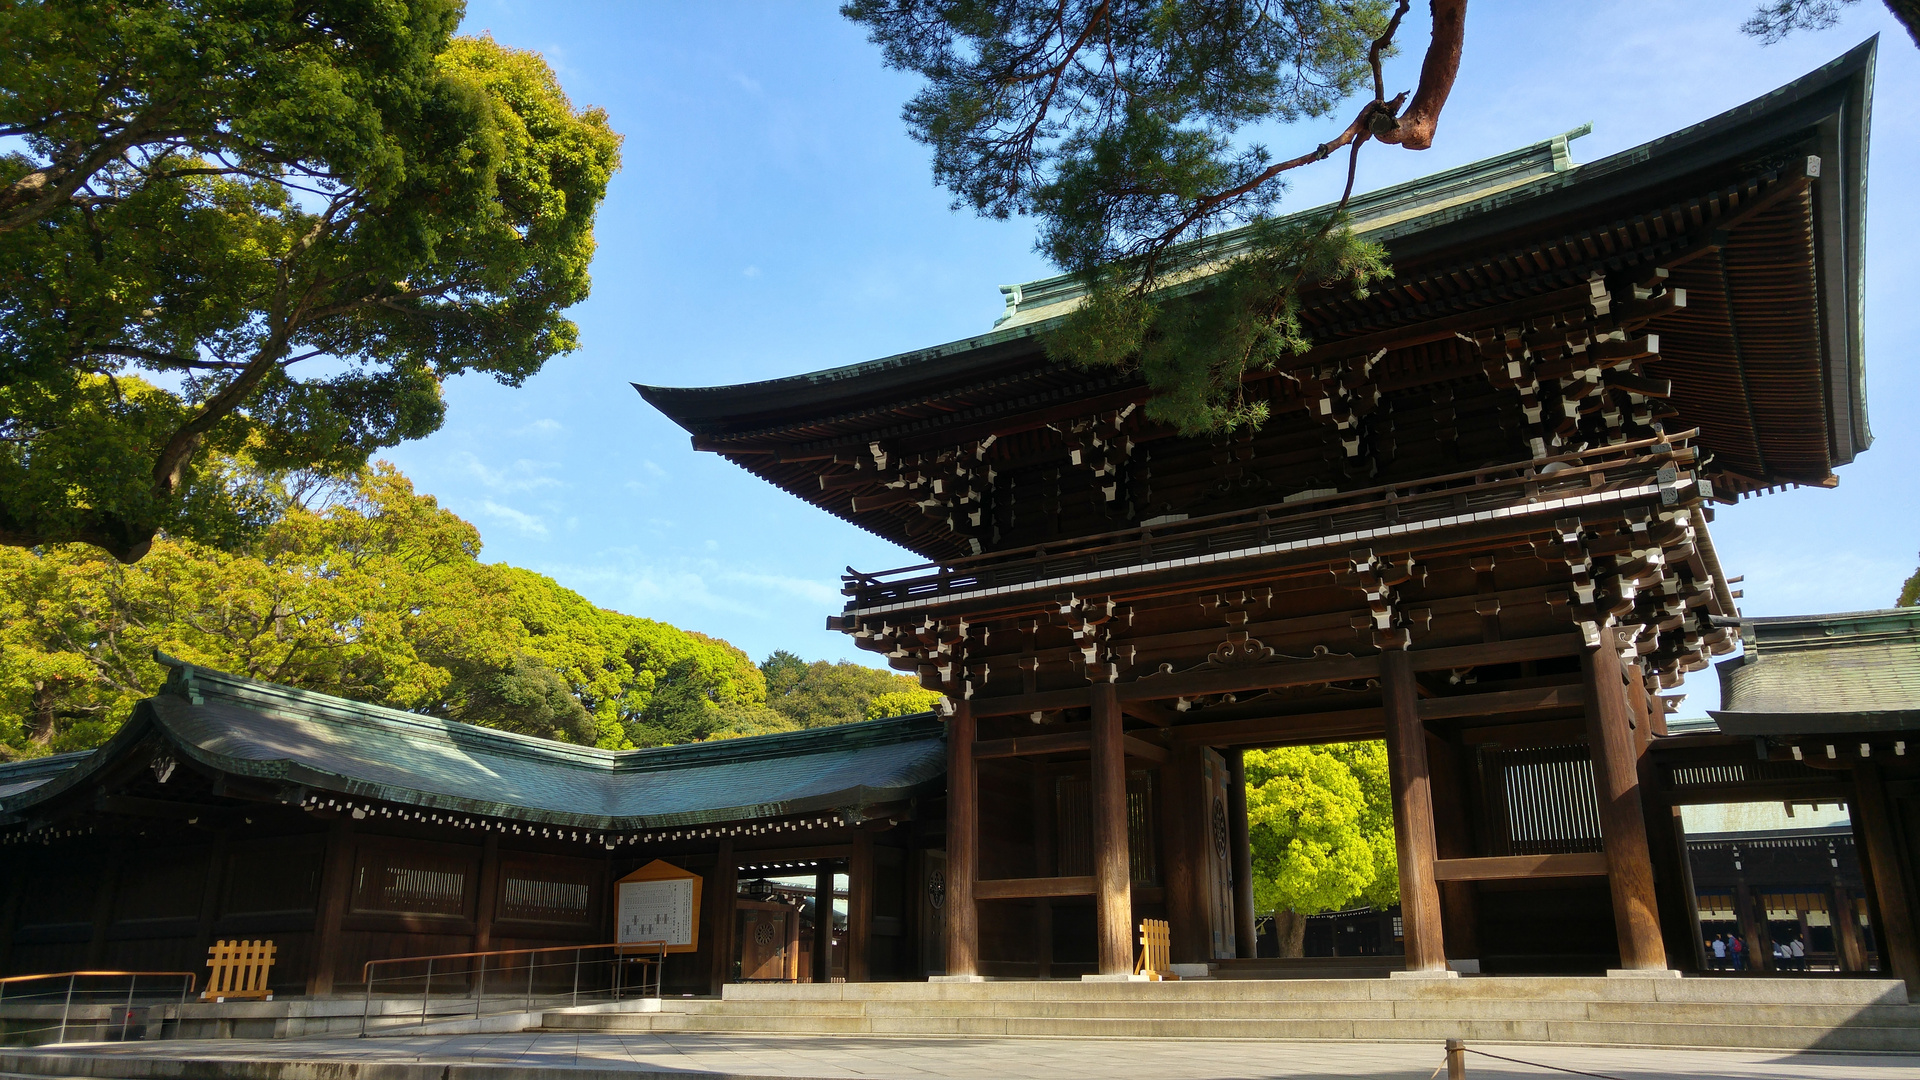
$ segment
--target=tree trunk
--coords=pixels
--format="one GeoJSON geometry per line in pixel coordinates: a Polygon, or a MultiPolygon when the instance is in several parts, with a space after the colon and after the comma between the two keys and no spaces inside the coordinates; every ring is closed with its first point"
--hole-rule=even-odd
{"type": "Polygon", "coordinates": [[[1298,958],[1304,956],[1304,936],[1306,928],[1306,916],[1293,911],[1276,909],[1273,918],[1279,958],[1298,958]]]}
{"type": "Polygon", "coordinates": [[[32,714],[28,733],[30,741],[39,746],[48,745],[54,732],[55,714],[55,695],[51,687],[44,681],[34,683],[34,693],[32,699],[32,714]]]}

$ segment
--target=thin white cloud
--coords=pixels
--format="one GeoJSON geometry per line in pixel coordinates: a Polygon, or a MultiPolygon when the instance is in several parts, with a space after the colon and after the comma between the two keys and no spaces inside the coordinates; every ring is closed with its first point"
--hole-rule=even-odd
{"type": "Polygon", "coordinates": [[[466,473],[490,491],[503,494],[518,493],[565,486],[560,479],[543,474],[544,470],[558,469],[557,463],[518,459],[505,468],[492,468],[471,453],[462,454],[466,473]]]}
{"type": "Polygon", "coordinates": [[[546,536],[548,530],[543,520],[538,517],[507,506],[502,505],[489,498],[482,501],[480,508],[481,512],[491,518],[504,522],[517,528],[524,533],[531,535],[546,536]]]}

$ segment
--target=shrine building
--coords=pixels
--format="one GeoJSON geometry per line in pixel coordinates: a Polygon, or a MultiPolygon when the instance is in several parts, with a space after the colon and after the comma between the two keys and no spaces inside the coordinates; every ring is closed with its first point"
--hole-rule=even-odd
{"type": "Polygon", "coordinates": [[[1141,919],[1167,921],[1172,963],[1240,977],[1287,974],[1255,956],[1244,752],[1264,748],[1383,738],[1390,762],[1406,971],[1574,974],[1701,971],[1700,894],[1688,873],[1679,808],[1687,803],[1816,800],[1851,805],[1864,889],[1829,890],[1831,920],[1865,925],[1838,953],[1920,986],[1914,899],[1920,778],[1902,733],[1920,718],[1920,615],[1745,622],[1711,536],[1716,513],[1782,487],[1826,487],[1869,442],[1862,349],[1865,183],[1874,51],[1871,41],[1802,79],[1704,122],[1589,164],[1574,163],[1575,132],[1352,200],[1354,230],[1386,247],[1394,273],[1365,296],[1307,288],[1299,318],[1313,348],[1244,384],[1271,419],[1218,437],[1187,437],[1149,419],[1137,376],[1050,361],[1045,334],[1083,295],[1071,277],[1009,287],[1001,321],[981,336],[832,370],[740,386],[638,389],[706,451],[914,554],[913,566],[850,572],[829,626],[945,698],[942,713],[662,749],[602,752],[378,708],[168,661],[170,681],[100,750],[0,766],[0,973],[195,967],[214,938],[274,937],[284,949],[275,985],[318,995],[353,986],[367,960],[612,941],[614,884],[659,859],[702,879],[698,948],[668,958],[667,993],[715,993],[728,981],[1123,977],[1133,971],[1141,919]],[[1744,642],[1716,730],[1669,734],[1670,690],[1744,642]],[[1862,673],[1863,648],[1902,673],[1812,708],[1795,685],[1845,687],[1862,673]],[[811,909],[810,949],[786,919],[811,909]]]}

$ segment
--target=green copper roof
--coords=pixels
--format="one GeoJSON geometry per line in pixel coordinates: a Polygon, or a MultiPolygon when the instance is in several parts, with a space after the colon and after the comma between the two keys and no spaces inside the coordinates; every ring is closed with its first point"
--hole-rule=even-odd
{"type": "Polygon", "coordinates": [[[186,757],[211,771],[285,783],[293,787],[470,814],[605,830],[635,829],[764,818],[823,811],[850,811],[909,798],[944,774],[944,725],[930,714],[692,745],[616,752],[572,745],[408,713],[208,670],[162,656],[171,671],[164,691],[140,704],[133,719],[109,744],[54,771],[52,760],[29,776],[0,771],[0,814],[10,815],[58,795],[134,747],[155,729],[186,757]]]}
{"type": "Polygon", "coordinates": [[[1722,685],[1722,708],[1712,713],[1722,730],[1731,734],[1790,734],[1920,728],[1920,609],[1907,608],[1838,614],[1748,619],[1741,624],[1747,651],[1737,659],[1717,665],[1722,685]]]}

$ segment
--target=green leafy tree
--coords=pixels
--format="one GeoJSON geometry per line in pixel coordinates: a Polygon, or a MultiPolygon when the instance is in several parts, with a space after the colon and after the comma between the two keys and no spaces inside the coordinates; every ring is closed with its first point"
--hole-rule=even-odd
{"type": "Polygon", "coordinates": [[[1342,908],[1358,900],[1382,909],[1398,902],[1398,876],[1385,748],[1380,742],[1273,749],[1247,753],[1248,807],[1256,911],[1273,911],[1282,956],[1301,956],[1306,915],[1342,908]]]}
{"type": "Polygon", "coordinates": [[[764,680],[744,653],[720,640],[595,607],[578,594],[526,569],[481,563],[479,533],[385,466],[333,486],[250,480],[276,499],[275,519],[241,552],[162,537],[139,564],[125,565],[84,544],[0,549],[0,754],[32,754],[97,746],[165,679],[153,649],[218,669],[379,704],[542,736],[614,748],[688,741],[795,726],[766,707],[764,680]]]}
{"type": "Polygon", "coordinates": [[[515,386],[578,341],[562,311],[587,296],[593,219],[618,160],[618,139],[599,110],[575,110],[540,56],[453,34],[463,8],[457,0],[78,0],[0,5],[0,135],[9,150],[0,156],[0,544],[26,546],[83,541],[131,563],[149,552],[157,535],[237,547],[273,521],[272,501],[222,462],[237,456],[270,473],[304,467],[349,476],[377,450],[436,430],[442,418],[441,380],[475,370],[515,386]]]}
{"type": "Polygon", "coordinates": [[[870,699],[867,705],[865,718],[870,720],[929,712],[937,708],[941,698],[937,692],[916,688],[909,690],[893,691],[877,695],[870,699]]]}
{"type": "Polygon", "coordinates": [[[998,0],[850,0],[841,11],[866,27],[889,65],[927,78],[903,112],[910,134],[932,148],[934,177],[963,205],[990,217],[1034,216],[1041,227],[1038,246],[1055,264],[1086,279],[1091,295],[1048,346],[1057,358],[1088,366],[1135,366],[1156,394],[1146,413],[1190,433],[1261,422],[1265,412],[1240,396],[1242,378],[1306,347],[1294,315],[1303,282],[1362,289],[1385,269],[1379,249],[1353,241],[1338,210],[1304,226],[1280,227],[1270,222],[1291,171],[1348,150],[1348,196],[1359,149],[1370,140],[1421,150],[1430,145],[1460,62],[1466,0],[1430,0],[1433,32],[1416,91],[1389,96],[1381,64],[1391,53],[1411,0],[998,0]],[[1240,136],[1251,125],[1322,120],[1369,87],[1344,129],[1306,152],[1282,160],[1240,136]],[[1233,288],[1197,308],[1181,301],[1181,282],[1224,267],[1221,251],[1207,241],[1225,227],[1260,224],[1233,288]],[[1187,351],[1212,335],[1219,347],[1187,351]],[[1151,348],[1165,333],[1169,348],[1151,348]]]}
{"type": "Polygon", "coordinates": [[[800,728],[813,728],[932,709],[939,695],[921,689],[915,678],[844,661],[833,663],[825,661],[806,662],[788,651],[777,651],[762,662],[761,669],[766,685],[768,706],[800,728]]]}

